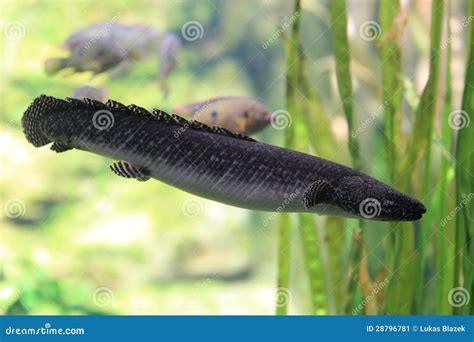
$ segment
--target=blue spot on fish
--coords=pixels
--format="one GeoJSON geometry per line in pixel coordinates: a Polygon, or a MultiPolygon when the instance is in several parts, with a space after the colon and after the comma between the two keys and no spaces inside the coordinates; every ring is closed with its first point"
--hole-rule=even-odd
{"type": "Polygon", "coordinates": [[[217,118],[217,111],[213,111],[212,110],[211,115],[212,120],[214,120],[214,122],[217,118]]]}

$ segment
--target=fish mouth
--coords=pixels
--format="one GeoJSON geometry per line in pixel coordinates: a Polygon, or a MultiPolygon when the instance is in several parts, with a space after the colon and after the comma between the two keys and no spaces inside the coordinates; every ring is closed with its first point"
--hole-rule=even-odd
{"type": "Polygon", "coordinates": [[[410,198],[409,203],[402,206],[396,205],[385,205],[383,209],[387,212],[387,216],[382,220],[393,221],[416,221],[422,218],[423,214],[425,214],[427,210],[425,206],[419,201],[415,199],[410,198]]]}
{"type": "Polygon", "coordinates": [[[425,214],[427,210],[425,206],[420,202],[416,200],[414,200],[414,202],[409,209],[405,209],[405,214],[404,216],[405,220],[409,221],[413,221],[418,220],[422,218],[423,214],[425,214]]]}

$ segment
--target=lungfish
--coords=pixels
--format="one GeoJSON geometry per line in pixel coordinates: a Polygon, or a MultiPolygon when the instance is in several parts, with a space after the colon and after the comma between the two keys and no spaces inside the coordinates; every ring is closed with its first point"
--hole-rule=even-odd
{"type": "Polygon", "coordinates": [[[82,150],[115,160],[110,169],[119,176],[145,181],[152,178],[193,194],[233,206],[260,211],[309,212],[318,214],[391,221],[408,221],[420,219],[426,210],[422,203],[365,174],[345,166],[307,154],[263,143],[220,127],[211,127],[196,121],[188,121],[174,114],[170,115],[158,109],[150,111],[135,105],[126,106],[111,99],[104,103],[88,99],[60,99],[43,95],[34,100],[23,115],[22,124],[27,140],[37,147],[52,143],[51,149],[59,153],[74,149],[82,150]]]}

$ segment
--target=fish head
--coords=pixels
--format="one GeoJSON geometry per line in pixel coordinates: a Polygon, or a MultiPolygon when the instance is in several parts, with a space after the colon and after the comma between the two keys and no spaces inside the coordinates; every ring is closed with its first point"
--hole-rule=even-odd
{"type": "Polygon", "coordinates": [[[331,205],[336,207],[343,212],[349,217],[356,217],[366,219],[384,221],[412,221],[420,219],[426,211],[425,207],[421,202],[402,193],[383,183],[363,174],[347,176],[340,178],[334,186],[334,196],[332,196],[331,205]]]}
{"type": "Polygon", "coordinates": [[[243,134],[252,134],[257,132],[261,130],[270,124],[271,120],[271,111],[267,107],[260,103],[256,101],[242,111],[239,117],[239,126],[243,134]]]}

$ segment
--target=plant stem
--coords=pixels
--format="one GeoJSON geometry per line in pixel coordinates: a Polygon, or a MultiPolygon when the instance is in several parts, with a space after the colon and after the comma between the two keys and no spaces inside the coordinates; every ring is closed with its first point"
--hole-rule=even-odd
{"type": "MultiPolygon", "coordinates": [[[[461,209],[456,216],[456,242],[455,277],[454,281],[456,287],[462,286],[471,294],[474,288],[473,278],[474,248],[474,227],[472,220],[474,213],[474,199],[470,198],[474,195],[474,181],[472,175],[474,172],[474,157],[472,151],[472,147],[474,143],[474,30],[474,26],[471,22],[468,38],[465,80],[462,104],[462,112],[458,112],[461,125],[457,126],[458,132],[458,136],[456,150],[456,203],[461,209]]],[[[470,303],[460,307],[454,308],[454,313],[467,315],[474,312],[474,305],[471,298],[470,303]]],[[[470,18],[474,17],[474,5],[471,0],[468,12],[470,18]]]]}
{"type": "MultiPolygon", "coordinates": [[[[294,86],[297,80],[297,56],[299,29],[300,0],[295,0],[295,19],[292,24],[292,29],[289,42],[287,64],[286,89],[286,94],[287,110],[290,114],[295,114],[294,98],[295,94],[295,90],[294,86]]],[[[290,263],[291,249],[291,238],[289,214],[281,214],[279,232],[279,239],[278,280],[278,288],[289,289],[290,263]]],[[[290,124],[285,130],[285,147],[292,148],[294,144],[294,128],[290,124]]],[[[288,300],[280,304],[277,297],[276,310],[277,315],[286,315],[288,311],[288,300]]]]}
{"type": "MultiPolygon", "coordinates": [[[[337,84],[345,115],[348,127],[348,146],[354,168],[360,171],[361,165],[359,142],[357,136],[354,132],[353,107],[352,98],[352,80],[350,70],[350,48],[347,35],[347,12],[345,0],[330,1],[331,22],[333,33],[333,46],[337,84]]],[[[353,254],[354,258],[350,262],[352,272],[352,276],[349,280],[349,290],[355,291],[357,287],[360,262],[360,258],[356,257],[362,255],[362,244],[357,244],[353,247],[356,249],[353,254]]],[[[363,231],[364,222],[360,219],[359,224],[363,231]]],[[[351,305],[346,303],[345,307],[347,308],[351,305]]]]}

